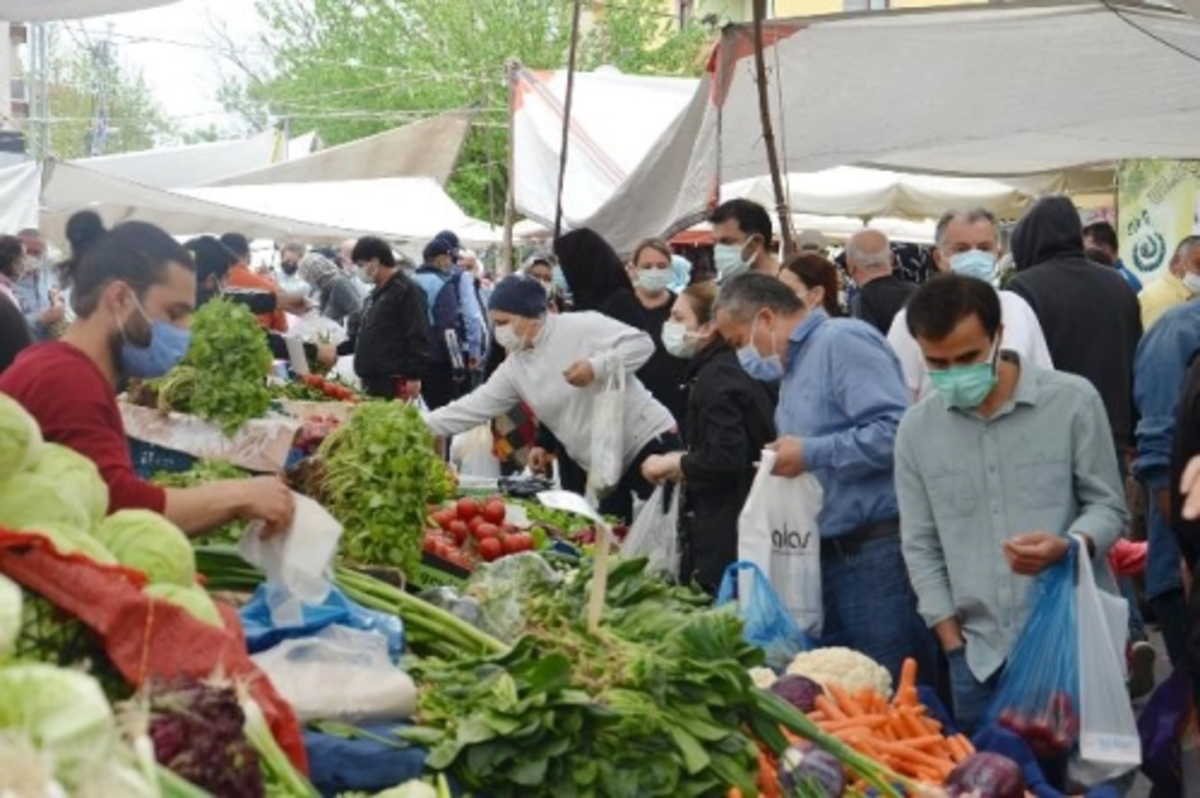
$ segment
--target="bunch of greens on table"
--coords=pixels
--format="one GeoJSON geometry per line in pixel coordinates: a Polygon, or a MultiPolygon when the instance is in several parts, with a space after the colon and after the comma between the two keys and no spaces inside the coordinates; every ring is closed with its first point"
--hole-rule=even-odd
{"type": "Polygon", "coordinates": [[[428,505],[446,500],[453,488],[446,466],[435,450],[431,434],[414,407],[397,402],[363,404],[355,410],[347,423],[332,431],[317,450],[322,500],[344,529],[341,553],[356,563],[401,568],[407,576],[415,574],[421,555],[428,505]]]}
{"type": "Polygon", "coordinates": [[[228,434],[234,433],[246,422],[266,415],[272,398],[265,383],[273,361],[265,335],[256,318],[243,306],[220,299],[208,302],[194,314],[191,326],[191,345],[182,363],[162,378],[148,384],[148,388],[157,393],[157,405],[161,410],[191,413],[218,425],[228,434]]]}
{"type": "MultiPolygon", "coordinates": [[[[247,473],[229,463],[221,461],[208,461],[200,460],[190,469],[183,472],[157,472],[151,478],[152,482],[166,488],[190,488],[206,484],[214,481],[245,478],[247,473]]],[[[246,522],[234,521],[204,536],[208,542],[224,542],[235,543],[239,541],[246,527],[246,522]]]]}

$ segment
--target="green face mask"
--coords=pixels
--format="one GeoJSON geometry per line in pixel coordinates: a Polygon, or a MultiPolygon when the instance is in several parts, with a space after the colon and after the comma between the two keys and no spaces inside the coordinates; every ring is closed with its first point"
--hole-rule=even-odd
{"type": "Polygon", "coordinates": [[[987,362],[938,370],[931,370],[929,374],[931,382],[948,406],[962,410],[971,410],[980,406],[992,392],[998,380],[996,362],[999,352],[998,341],[991,357],[987,362]]]}

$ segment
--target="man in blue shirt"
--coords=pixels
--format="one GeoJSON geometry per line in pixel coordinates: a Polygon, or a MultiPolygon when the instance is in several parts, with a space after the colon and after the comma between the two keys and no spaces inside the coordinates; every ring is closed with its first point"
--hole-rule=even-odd
{"type": "Polygon", "coordinates": [[[1134,474],[1150,493],[1147,514],[1149,548],[1145,580],[1146,596],[1160,623],[1170,659],[1175,666],[1182,662],[1187,643],[1188,622],[1186,601],[1181,573],[1181,556],[1172,527],[1170,469],[1177,410],[1190,364],[1200,350],[1200,303],[1188,302],[1168,310],[1146,333],[1138,347],[1134,367],[1134,396],[1140,417],[1137,427],[1137,458],[1134,463],[1134,474]]]}
{"type": "Polygon", "coordinates": [[[781,438],[772,445],[777,454],[776,474],[792,478],[808,471],[816,476],[824,489],[824,504],[817,521],[821,536],[821,559],[825,623],[822,646],[840,645],[859,650],[885,667],[896,677],[906,656],[917,658],[921,674],[934,674],[932,638],[917,613],[916,599],[901,555],[897,499],[893,482],[893,451],[897,428],[909,401],[899,361],[880,332],[857,320],[831,319],[820,309],[809,310],[786,285],[771,276],[752,274],[735,277],[722,286],[717,305],[716,323],[751,377],[782,384],[775,425],[781,438]]]}
{"type": "Polygon", "coordinates": [[[54,337],[54,328],[65,320],[65,304],[59,295],[57,280],[46,253],[46,244],[39,231],[32,229],[21,230],[18,236],[26,253],[26,266],[21,276],[16,282],[14,292],[35,340],[46,341],[54,337]]]}

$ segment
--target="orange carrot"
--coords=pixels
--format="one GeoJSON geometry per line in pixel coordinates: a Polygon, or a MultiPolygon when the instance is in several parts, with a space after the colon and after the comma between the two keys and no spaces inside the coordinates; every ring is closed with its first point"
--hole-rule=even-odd
{"type": "Polygon", "coordinates": [[[946,738],[947,744],[950,750],[951,757],[955,763],[961,762],[969,756],[963,742],[961,734],[955,736],[946,738]]]}
{"type": "Polygon", "coordinates": [[[915,692],[916,688],[917,668],[917,661],[913,658],[907,658],[903,661],[899,684],[896,691],[898,695],[907,696],[910,691],[915,692]]]}
{"type": "Polygon", "coordinates": [[[845,714],[851,717],[858,717],[866,714],[858,703],[840,686],[831,682],[826,685],[827,692],[831,694],[839,707],[845,714]]]}
{"type": "Polygon", "coordinates": [[[902,739],[907,738],[920,737],[925,735],[926,731],[920,720],[915,713],[908,709],[904,709],[899,712],[900,723],[905,732],[902,739]]]}
{"type": "Polygon", "coordinates": [[[806,713],[808,719],[814,722],[821,722],[829,719],[824,712],[818,710],[806,713]]]}
{"type": "Polygon", "coordinates": [[[860,728],[873,729],[888,724],[888,717],[884,715],[863,715],[844,720],[826,721],[818,724],[823,730],[829,733],[836,733],[860,728]]]}
{"type": "Polygon", "coordinates": [[[831,720],[843,720],[848,719],[848,715],[840,709],[834,699],[824,695],[816,696],[814,704],[818,710],[824,712],[827,717],[831,720]]]}
{"type": "Polygon", "coordinates": [[[928,754],[932,748],[932,753],[944,753],[947,744],[946,739],[940,735],[928,735],[919,737],[913,737],[903,740],[903,744],[910,746],[914,748],[926,750],[928,754]]]}
{"type": "Polygon", "coordinates": [[[892,754],[913,765],[930,769],[946,775],[953,769],[953,765],[948,761],[928,754],[904,743],[890,743],[881,741],[876,744],[883,752],[892,754]]]}
{"type": "Polygon", "coordinates": [[[968,755],[976,753],[976,749],[970,740],[966,735],[959,733],[956,737],[968,755]]]}

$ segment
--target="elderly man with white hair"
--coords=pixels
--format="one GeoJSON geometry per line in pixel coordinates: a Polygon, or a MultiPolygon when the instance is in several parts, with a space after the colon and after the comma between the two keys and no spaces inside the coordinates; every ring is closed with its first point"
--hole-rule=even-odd
{"type": "MultiPolygon", "coordinates": [[[[984,208],[952,210],[943,215],[936,226],[934,260],[939,273],[953,273],[995,283],[1000,249],[998,224],[995,215],[984,208]]],[[[1016,354],[1022,362],[1047,371],[1054,368],[1041,325],[1030,305],[1021,297],[1009,291],[999,291],[1002,312],[1000,340],[1000,349],[1016,354]]],[[[900,361],[908,387],[915,401],[919,401],[933,390],[928,367],[920,348],[908,328],[905,310],[896,315],[887,337],[900,361]]]]}
{"type": "Polygon", "coordinates": [[[894,257],[889,239],[881,232],[871,229],[864,229],[851,236],[846,247],[847,273],[858,289],[852,308],[852,315],[876,328],[882,335],[887,335],[893,320],[915,290],[916,286],[898,279],[893,272],[894,257]]]}

